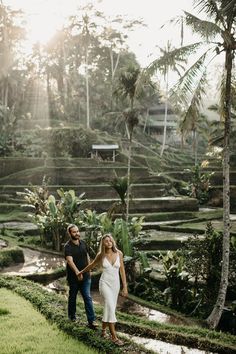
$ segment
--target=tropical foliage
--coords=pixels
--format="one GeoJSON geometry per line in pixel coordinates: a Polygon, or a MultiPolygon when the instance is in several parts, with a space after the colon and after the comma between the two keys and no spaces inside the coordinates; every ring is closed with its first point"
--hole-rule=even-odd
{"type": "Polygon", "coordinates": [[[43,183],[41,187],[33,186],[32,189],[28,188],[22,193],[27,204],[26,204],[34,213],[32,216],[33,221],[37,224],[41,232],[41,243],[45,246],[50,246],[57,251],[61,251],[62,244],[67,240],[66,229],[67,225],[73,222],[78,214],[80,204],[82,203],[83,193],[78,198],[75,194],[74,190],[65,191],[61,188],[57,190],[57,200],[54,195],[50,194],[47,188],[47,184],[44,177],[43,183]]]}
{"type": "Polygon", "coordinates": [[[202,19],[185,11],[183,16],[174,20],[183,28],[183,24],[189,26],[192,30],[201,39],[198,42],[180,47],[164,54],[163,59],[174,55],[177,61],[179,56],[186,58],[194,54],[197,55],[197,59],[193,61],[172,90],[173,102],[177,110],[183,116],[182,121],[192,121],[184,126],[190,126],[192,131],[196,131],[196,123],[200,116],[202,100],[206,93],[207,73],[211,63],[218,55],[224,54],[224,67],[222,70],[222,81],[220,96],[220,107],[221,117],[224,123],[223,164],[223,168],[224,182],[223,186],[224,222],[223,253],[221,279],[218,296],[215,307],[208,319],[209,326],[215,328],[219,321],[224,305],[228,283],[229,269],[230,227],[230,195],[229,172],[231,117],[232,83],[233,60],[236,47],[236,5],[235,1],[222,0],[194,0],[195,8],[205,17],[202,19]]]}

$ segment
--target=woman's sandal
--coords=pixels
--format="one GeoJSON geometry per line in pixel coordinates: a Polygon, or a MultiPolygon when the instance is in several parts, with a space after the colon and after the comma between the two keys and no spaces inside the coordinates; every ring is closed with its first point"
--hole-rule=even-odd
{"type": "Polygon", "coordinates": [[[124,344],[125,343],[121,340],[117,338],[118,339],[112,339],[112,341],[115,345],[119,346],[123,346],[124,344]]]}
{"type": "Polygon", "coordinates": [[[110,337],[109,336],[106,332],[107,331],[102,330],[101,337],[106,339],[110,337]]]}

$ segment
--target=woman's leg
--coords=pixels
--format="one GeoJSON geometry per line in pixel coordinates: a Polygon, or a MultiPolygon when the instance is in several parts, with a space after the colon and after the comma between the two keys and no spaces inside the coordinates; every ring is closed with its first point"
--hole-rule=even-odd
{"type": "Polygon", "coordinates": [[[112,340],[116,340],[118,339],[116,333],[115,327],[115,323],[113,323],[109,322],[108,325],[109,325],[109,329],[111,334],[112,340]]]}
{"type": "Polygon", "coordinates": [[[111,338],[114,343],[115,344],[119,346],[123,346],[124,344],[124,342],[118,338],[116,332],[115,327],[115,323],[110,322],[109,324],[108,322],[110,332],[111,334],[111,338]]]}
{"type": "Polygon", "coordinates": [[[103,322],[102,320],[102,337],[106,337],[106,334],[107,322],[103,322]]]}

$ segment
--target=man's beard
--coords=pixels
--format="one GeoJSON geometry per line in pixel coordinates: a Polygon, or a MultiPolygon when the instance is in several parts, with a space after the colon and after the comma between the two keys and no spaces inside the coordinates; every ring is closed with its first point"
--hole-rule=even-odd
{"type": "Polygon", "coordinates": [[[79,236],[73,236],[71,235],[72,240],[79,240],[79,236]]]}

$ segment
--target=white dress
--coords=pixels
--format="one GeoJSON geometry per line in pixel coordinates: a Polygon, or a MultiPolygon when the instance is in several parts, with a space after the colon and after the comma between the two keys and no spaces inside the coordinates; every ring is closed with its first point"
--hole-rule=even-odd
{"type": "Polygon", "coordinates": [[[105,256],[102,263],[102,270],[103,268],[102,274],[99,281],[99,291],[103,298],[104,302],[104,308],[102,322],[109,322],[113,323],[117,322],[115,313],[117,302],[118,295],[120,290],[120,279],[119,275],[120,263],[120,257],[118,252],[117,257],[113,265],[109,261],[105,256]]]}

